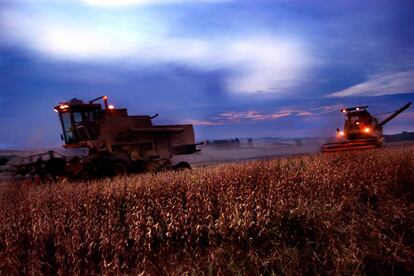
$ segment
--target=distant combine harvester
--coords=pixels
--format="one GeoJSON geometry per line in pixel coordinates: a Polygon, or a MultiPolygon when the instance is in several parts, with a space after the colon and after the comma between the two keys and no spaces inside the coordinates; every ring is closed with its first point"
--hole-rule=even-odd
{"type": "Polygon", "coordinates": [[[384,141],[383,130],[383,126],[410,107],[411,101],[399,109],[394,112],[380,123],[379,124],[378,120],[367,111],[368,106],[362,106],[343,109],[341,111],[345,116],[344,131],[337,130],[337,138],[342,141],[324,144],[321,149],[322,152],[329,152],[356,149],[361,149],[379,147],[383,145],[384,141]]]}

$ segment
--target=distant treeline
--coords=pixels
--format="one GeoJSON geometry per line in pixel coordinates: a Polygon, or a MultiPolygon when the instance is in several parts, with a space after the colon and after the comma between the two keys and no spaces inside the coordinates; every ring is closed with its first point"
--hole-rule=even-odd
{"type": "MultiPolygon", "coordinates": [[[[230,139],[212,140],[213,141],[208,140],[204,143],[208,146],[211,146],[224,148],[233,147],[239,147],[241,143],[240,139],[238,138],[234,138],[236,139],[230,139]]],[[[250,138],[246,140],[248,145],[253,145],[253,140],[254,139],[250,138]]]]}
{"type": "Polygon", "coordinates": [[[390,142],[405,141],[414,141],[414,132],[410,132],[404,131],[402,133],[398,134],[388,135],[384,135],[385,139],[386,142],[390,142]]]}

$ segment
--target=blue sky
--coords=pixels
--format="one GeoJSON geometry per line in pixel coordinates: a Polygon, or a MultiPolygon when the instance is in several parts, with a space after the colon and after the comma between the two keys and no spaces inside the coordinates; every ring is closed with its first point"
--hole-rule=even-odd
{"type": "MultiPolygon", "coordinates": [[[[60,127],[52,107],[59,102],[75,97],[87,100],[106,94],[115,106],[128,108],[130,114],[161,114],[154,123],[194,123],[198,140],[229,137],[298,136],[332,136],[337,127],[342,127],[343,119],[338,110],[342,107],[356,105],[369,105],[373,114],[393,110],[414,99],[414,34],[413,1],[259,1],[205,0],[51,0],[47,1],[3,0],[0,5],[0,147],[24,147],[55,146],[59,144],[60,127]]],[[[406,130],[413,131],[414,110],[410,109],[384,128],[387,134],[406,130]]]]}

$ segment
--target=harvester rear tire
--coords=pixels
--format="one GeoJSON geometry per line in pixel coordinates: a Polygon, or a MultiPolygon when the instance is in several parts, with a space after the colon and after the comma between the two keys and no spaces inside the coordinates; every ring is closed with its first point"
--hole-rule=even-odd
{"type": "Polygon", "coordinates": [[[124,163],[120,162],[115,162],[112,166],[112,172],[113,176],[124,176],[128,175],[128,171],[127,167],[124,163]]]}
{"type": "Polygon", "coordinates": [[[191,165],[189,163],[185,162],[180,162],[174,166],[174,170],[178,171],[187,170],[191,170],[191,165]]]}

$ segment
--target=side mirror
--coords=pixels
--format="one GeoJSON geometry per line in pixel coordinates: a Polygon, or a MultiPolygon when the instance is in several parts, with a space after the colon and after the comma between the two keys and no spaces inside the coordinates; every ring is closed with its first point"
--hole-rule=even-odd
{"type": "Polygon", "coordinates": [[[339,128],[337,128],[336,131],[339,132],[340,132],[339,128]]]}

